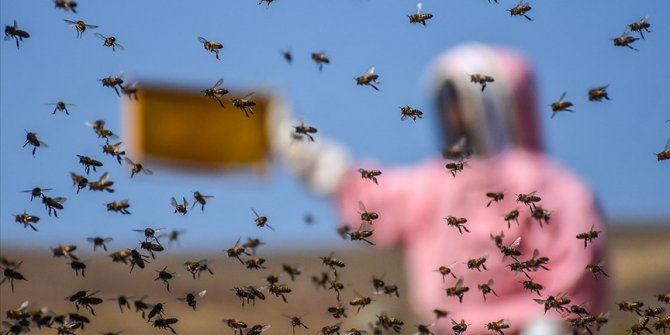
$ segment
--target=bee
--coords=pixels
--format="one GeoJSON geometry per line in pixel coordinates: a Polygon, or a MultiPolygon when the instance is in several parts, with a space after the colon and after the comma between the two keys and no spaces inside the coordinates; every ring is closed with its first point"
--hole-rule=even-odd
{"type": "Polygon", "coordinates": [[[418,118],[422,118],[423,112],[418,109],[411,107],[407,105],[403,107],[399,107],[401,111],[401,121],[403,121],[409,118],[412,118],[414,122],[418,118]]]}
{"type": "Polygon", "coordinates": [[[455,333],[455,335],[460,335],[465,332],[470,324],[466,324],[465,322],[466,321],[462,319],[461,321],[457,323],[455,320],[451,319],[452,325],[452,329],[455,333]]]}
{"type": "Polygon", "coordinates": [[[639,51],[639,50],[629,45],[636,41],[640,39],[632,36],[628,36],[628,27],[620,36],[610,39],[613,41],[613,45],[616,46],[627,47],[632,50],[639,51]]]}
{"type": "Polygon", "coordinates": [[[30,201],[33,202],[31,201],[35,198],[45,197],[44,192],[46,191],[50,191],[53,189],[49,188],[45,188],[35,187],[29,190],[22,190],[21,192],[27,193],[31,193],[31,197],[30,201]]]}
{"type": "Polygon", "coordinates": [[[136,174],[140,174],[138,173],[142,172],[147,175],[152,175],[153,173],[154,172],[144,167],[142,164],[138,163],[134,163],[130,158],[126,157],[124,157],[124,161],[132,166],[131,171],[131,178],[136,174]]]}
{"type": "Polygon", "coordinates": [[[417,328],[417,332],[413,334],[416,335],[435,335],[430,329],[430,327],[434,326],[434,324],[430,324],[426,325],[422,324],[420,324],[416,326],[417,328]]]}
{"type": "Polygon", "coordinates": [[[490,293],[493,293],[496,297],[497,295],[497,293],[490,287],[494,284],[494,280],[492,279],[491,279],[486,283],[478,284],[478,289],[482,292],[484,300],[485,302],[486,300],[486,295],[490,293]]]}
{"type": "Polygon", "coordinates": [[[279,51],[283,58],[290,64],[292,63],[293,58],[292,53],[290,49],[286,50],[287,51],[281,50],[279,51]]]}
{"type": "Polygon", "coordinates": [[[499,247],[501,252],[503,255],[503,260],[508,256],[512,257],[513,259],[518,260],[517,257],[522,255],[520,254],[522,254],[518,249],[519,246],[521,241],[521,237],[519,236],[510,244],[506,246],[502,245],[499,247]]]}
{"type": "Polygon", "coordinates": [[[667,160],[670,159],[670,140],[668,140],[665,145],[664,150],[660,152],[655,154],[657,157],[657,161],[667,160]]]}
{"type": "Polygon", "coordinates": [[[29,227],[35,231],[39,231],[35,228],[34,224],[38,223],[40,219],[39,217],[32,215],[28,214],[25,210],[24,213],[20,214],[14,214],[15,218],[15,222],[23,224],[25,228],[29,227]]]}
{"type": "Polygon", "coordinates": [[[565,101],[564,99],[567,92],[563,92],[558,101],[554,102],[550,105],[552,110],[552,114],[551,118],[553,119],[558,112],[564,111],[571,112],[575,112],[572,110],[568,108],[574,105],[573,104],[573,103],[569,101],[565,101]]]}
{"type": "Polygon", "coordinates": [[[121,250],[113,253],[108,256],[112,258],[112,261],[116,263],[119,262],[126,264],[128,259],[131,255],[127,250],[121,250]]]}
{"type": "Polygon", "coordinates": [[[489,198],[490,199],[486,207],[488,207],[494,202],[498,202],[504,199],[504,193],[502,192],[487,192],[486,194],[487,198],[489,198]]]}
{"type": "Polygon", "coordinates": [[[547,257],[539,257],[540,255],[539,250],[535,249],[532,256],[529,260],[525,261],[524,264],[525,268],[534,271],[538,270],[538,268],[541,268],[548,271],[549,269],[544,265],[549,262],[549,258],[547,257]]]}
{"type": "Polygon", "coordinates": [[[436,309],[433,310],[433,312],[435,315],[436,319],[444,318],[448,316],[449,312],[445,310],[436,308],[436,309]]]}
{"type": "Polygon", "coordinates": [[[608,95],[608,92],[606,91],[610,84],[606,84],[608,85],[593,88],[588,91],[588,95],[589,101],[602,101],[603,98],[607,100],[611,100],[610,99],[608,95]]]}
{"type": "Polygon", "coordinates": [[[120,87],[123,91],[124,85],[123,87],[124,80],[122,79],[124,74],[122,72],[115,76],[111,76],[100,79],[98,80],[102,82],[102,87],[110,87],[114,89],[118,97],[120,94],[116,86],[120,87]]]}
{"type": "Polygon", "coordinates": [[[146,263],[151,263],[147,260],[148,256],[143,255],[136,250],[137,249],[133,249],[131,250],[130,251],[130,259],[131,267],[130,272],[131,274],[136,264],[139,268],[144,269],[146,263]]]}
{"type": "Polygon", "coordinates": [[[344,284],[337,280],[337,275],[335,272],[335,279],[328,282],[329,284],[328,290],[334,290],[336,293],[336,298],[339,302],[340,295],[340,291],[344,289],[344,284]]]}
{"type": "Polygon", "coordinates": [[[110,187],[114,184],[114,182],[108,179],[109,175],[109,173],[105,171],[98,181],[93,182],[89,182],[88,187],[89,185],[89,190],[98,191],[106,191],[113,194],[114,190],[110,187]]]}
{"type": "Polygon", "coordinates": [[[152,318],[156,316],[161,317],[165,316],[164,315],[164,304],[166,303],[157,303],[152,306],[151,309],[148,314],[148,321],[151,321],[152,318]]]}
{"type": "MultiPolygon", "coordinates": [[[[268,329],[270,328],[270,325],[254,325],[248,330],[246,335],[260,335],[268,329]]],[[[270,2],[275,0],[262,0],[270,2]]]]}
{"type": "Polygon", "coordinates": [[[106,37],[101,34],[97,33],[93,34],[104,41],[103,46],[108,47],[112,47],[113,52],[114,50],[115,52],[117,47],[120,50],[124,50],[124,47],[120,44],[116,42],[116,38],[113,36],[106,37]]]}
{"type": "Polygon", "coordinates": [[[670,292],[663,294],[658,294],[654,296],[656,296],[658,301],[661,302],[663,302],[667,304],[670,304],[670,292]]]}
{"type": "Polygon", "coordinates": [[[208,262],[205,258],[197,261],[187,261],[184,263],[184,267],[185,265],[187,271],[192,274],[194,280],[198,274],[198,278],[200,278],[201,273],[206,271],[210,273],[210,275],[214,275],[213,271],[210,269],[207,263],[208,262]]]}
{"type": "Polygon", "coordinates": [[[595,279],[596,278],[597,279],[598,278],[597,274],[600,273],[605,276],[608,277],[607,273],[603,270],[602,266],[603,264],[601,263],[599,264],[588,264],[585,269],[586,269],[586,271],[593,273],[595,279]]]}
{"type": "Polygon", "coordinates": [[[366,222],[371,225],[373,224],[373,221],[378,219],[379,218],[379,214],[375,212],[368,212],[364,205],[362,201],[359,200],[358,205],[359,209],[363,212],[359,212],[361,220],[366,222]]]}
{"type": "Polygon", "coordinates": [[[293,136],[294,134],[295,138],[303,139],[302,138],[303,135],[309,138],[311,140],[310,141],[314,142],[314,138],[309,134],[312,134],[317,133],[318,130],[315,127],[308,125],[301,121],[301,124],[297,126],[293,126],[294,130],[293,136]]]}
{"type": "Polygon", "coordinates": [[[342,239],[346,240],[347,236],[349,236],[351,229],[348,225],[343,225],[337,228],[337,232],[340,236],[342,239]]]}
{"type": "Polygon", "coordinates": [[[464,225],[467,223],[467,219],[462,217],[457,217],[453,216],[449,216],[443,219],[447,220],[447,224],[450,226],[453,226],[458,229],[459,233],[463,234],[462,229],[469,233],[470,232],[466,226],[464,225]]]}
{"type": "Polygon", "coordinates": [[[295,277],[301,274],[302,268],[303,267],[297,267],[292,265],[286,264],[282,264],[282,267],[283,271],[289,275],[291,279],[291,281],[295,281],[295,277]]]}
{"type": "Polygon", "coordinates": [[[453,266],[454,268],[457,264],[457,262],[453,262],[451,265],[447,266],[441,266],[436,270],[435,271],[439,272],[442,276],[443,283],[445,282],[445,278],[447,275],[451,275],[455,280],[457,278],[453,272],[453,266]]]}
{"type": "Polygon", "coordinates": [[[185,297],[183,298],[176,298],[180,301],[186,302],[188,306],[192,308],[195,312],[197,303],[197,298],[203,298],[204,296],[207,292],[207,290],[203,290],[197,293],[197,296],[195,292],[193,292],[187,293],[185,297]]]}
{"type": "Polygon", "coordinates": [[[637,323],[633,324],[628,331],[630,333],[634,335],[638,335],[642,334],[643,331],[647,331],[651,334],[652,332],[647,326],[649,319],[648,317],[640,317],[637,323]]]}
{"type": "Polygon", "coordinates": [[[98,120],[91,122],[85,122],[85,124],[93,129],[98,138],[103,138],[107,139],[111,138],[115,139],[119,137],[118,136],[112,132],[112,131],[105,127],[106,122],[102,119],[98,119],[98,120]]]}
{"type": "Polygon", "coordinates": [[[219,51],[223,48],[223,44],[220,43],[215,41],[210,41],[204,38],[199,36],[198,41],[203,44],[204,49],[212,53],[215,53],[216,60],[220,60],[219,51]]]}
{"type": "Polygon", "coordinates": [[[481,88],[482,93],[486,87],[488,82],[494,82],[494,78],[490,76],[482,74],[468,74],[470,77],[470,82],[479,84],[482,86],[481,88]]]}
{"type": "Polygon", "coordinates": [[[158,238],[156,234],[164,230],[166,228],[154,228],[148,227],[144,229],[133,229],[133,231],[143,233],[146,241],[152,240],[156,242],[157,243],[159,243],[158,238]]]}
{"type": "Polygon", "coordinates": [[[72,260],[69,264],[71,268],[75,271],[77,277],[79,275],[79,271],[81,271],[83,277],[85,278],[85,271],[86,267],[87,267],[85,263],[80,261],[72,260]]]}
{"type": "Polygon", "coordinates": [[[334,325],[321,327],[323,328],[321,330],[322,335],[331,335],[335,334],[340,335],[340,331],[339,333],[340,328],[341,322],[334,325]]]}
{"type": "Polygon", "coordinates": [[[269,8],[270,3],[271,3],[276,0],[260,0],[258,4],[259,5],[260,5],[264,2],[268,3],[267,4],[267,7],[265,8],[269,8]]]}
{"type": "Polygon", "coordinates": [[[142,319],[146,318],[145,317],[145,310],[146,310],[150,308],[148,304],[144,302],[144,299],[148,298],[145,296],[138,299],[136,299],[133,303],[133,304],[135,308],[135,312],[141,312],[142,319]]]}
{"type": "Polygon", "coordinates": [[[176,199],[173,197],[171,197],[171,205],[175,208],[174,213],[179,213],[183,215],[186,215],[188,210],[188,202],[185,197],[183,197],[183,201],[181,204],[177,203],[176,199]]]}
{"type": "Polygon", "coordinates": [[[432,18],[434,14],[426,13],[422,13],[422,4],[420,1],[416,6],[416,13],[411,15],[406,15],[409,19],[410,24],[419,23],[420,23],[425,26],[426,26],[426,21],[432,18]]]}
{"type": "Polygon", "coordinates": [[[654,308],[648,307],[643,311],[643,315],[646,317],[650,317],[657,318],[666,312],[666,309],[663,307],[658,307],[654,308]]]}
{"type": "Polygon", "coordinates": [[[373,84],[378,84],[380,83],[376,80],[380,77],[378,75],[374,73],[375,68],[376,67],[372,66],[362,75],[358,77],[354,78],[358,86],[359,85],[366,85],[370,86],[376,90],[379,91],[378,87],[373,84]]]}
{"type": "Polygon", "coordinates": [[[224,80],[225,79],[221,78],[211,87],[200,91],[200,92],[205,94],[206,97],[210,97],[218,102],[222,108],[225,108],[223,101],[219,99],[230,92],[226,89],[219,87],[223,84],[224,80]]]}
{"type": "Polygon", "coordinates": [[[326,284],[330,283],[330,278],[328,273],[326,272],[322,272],[318,275],[313,275],[311,278],[312,282],[316,287],[318,291],[319,287],[323,288],[325,290],[327,289],[326,284]]]}
{"type": "Polygon", "coordinates": [[[394,317],[388,316],[387,314],[383,314],[377,316],[379,324],[385,329],[389,329],[389,328],[393,330],[397,333],[400,333],[404,324],[404,322],[394,317]]]}
{"type": "Polygon", "coordinates": [[[470,151],[467,147],[467,137],[461,137],[455,144],[444,148],[441,153],[442,153],[443,158],[447,159],[462,160],[470,155],[470,151]]]}
{"type": "Polygon", "coordinates": [[[29,38],[30,34],[25,31],[18,28],[17,22],[15,19],[12,26],[5,25],[5,35],[4,40],[6,41],[11,39],[14,38],[16,42],[17,50],[19,47],[19,42],[24,40],[22,39],[25,38],[29,38]]]}
{"type": "Polygon", "coordinates": [[[167,291],[170,292],[170,288],[169,281],[170,280],[174,279],[177,275],[177,273],[175,272],[168,272],[166,271],[167,267],[165,267],[161,270],[159,271],[155,270],[158,274],[157,279],[156,277],[154,281],[161,280],[166,284],[167,291]]]}
{"type": "Polygon", "coordinates": [[[476,269],[479,271],[481,271],[480,267],[487,271],[489,271],[488,270],[485,265],[485,264],[487,260],[487,256],[486,255],[481,257],[470,259],[466,262],[468,269],[476,269]]]}
{"type": "Polygon", "coordinates": [[[123,308],[124,306],[128,309],[130,310],[131,306],[130,305],[130,300],[135,298],[131,296],[118,295],[120,296],[113,298],[107,300],[112,300],[117,301],[117,303],[121,312],[123,312],[123,308]]]}
{"type": "Polygon", "coordinates": [[[98,237],[88,237],[87,240],[88,241],[94,244],[94,250],[95,252],[98,246],[102,247],[107,252],[107,248],[106,243],[111,242],[113,239],[110,237],[106,238],[98,237]]]}
{"type": "MultiPolygon", "coordinates": [[[[384,285],[383,287],[383,291],[380,293],[388,295],[394,295],[399,298],[400,297],[399,293],[399,289],[397,285],[384,285]]],[[[374,292],[377,294],[379,294],[378,292],[374,292]]]]}
{"type": "Polygon", "coordinates": [[[372,180],[375,184],[378,184],[378,181],[376,177],[382,174],[382,172],[378,170],[367,170],[359,167],[358,172],[361,173],[361,178],[364,179],[368,179],[372,180]]]}
{"type": "Polygon", "coordinates": [[[62,101],[59,101],[55,103],[48,103],[44,105],[51,105],[55,106],[53,111],[52,114],[53,115],[58,111],[63,111],[67,114],[65,115],[69,115],[69,110],[68,112],[67,106],[76,106],[76,104],[74,104],[66,103],[62,101]]]}
{"type": "Polygon", "coordinates": [[[281,297],[284,302],[287,303],[287,298],[286,300],[285,294],[291,293],[292,289],[282,284],[273,284],[269,285],[269,292],[273,294],[277,297],[281,297]]]}
{"type": "Polygon", "coordinates": [[[90,293],[86,290],[78,291],[77,293],[65,298],[74,303],[78,312],[80,306],[89,309],[94,316],[96,315],[91,305],[97,305],[102,303],[104,301],[100,298],[93,296],[100,292],[96,291],[90,293]]]}
{"type": "Polygon", "coordinates": [[[13,293],[14,291],[14,280],[22,280],[27,281],[24,275],[19,272],[18,271],[23,262],[21,261],[13,265],[9,264],[5,264],[3,268],[3,278],[0,282],[0,285],[7,281],[9,282],[13,293]]]}
{"type": "Polygon", "coordinates": [[[325,257],[320,257],[321,261],[322,259],[323,264],[329,267],[334,271],[336,270],[336,267],[341,267],[339,268],[345,267],[345,263],[337,259],[332,257],[334,254],[332,251],[329,256],[325,257]]]}
{"type": "Polygon", "coordinates": [[[252,92],[248,94],[243,98],[230,99],[234,107],[239,109],[243,111],[244,112],[246,117],[249,117],[254,114],[252,107],[256,106],[256,102],[250,99],[250,97],[255,93],[253,92],[252,92]]]}
{"type": "Polygon", "coordinates": [[[650,26],[649,21],[648,23],[649,16],[646,16],[644,17],[638,21],[629,24],[627,29],[630,31],[636,31],[640,33],[642,39],[644,39],[643,30],[647,32],[652,32],[649,30],[650,26]]]}
{"type": "Polygon", "coordinates": [[[148,241],[140,241],[140,248],[149,251],[150,254],[153,260],[155,257],[154,252],[160,252],[164,251],[164,247],[161,245],[157,243],[153,243],[148,241]]]}
{"type": "Polygon", "coordinates": [[[544,289],[543,285],[542,285],[531,280],[525,280],[527,281],[523,281],[523,288],[528,290],[531,292],[535,292],[539,295],[537,296],[541,296],[540,290],[544,289]]]}
{"type": "Polygon", "coordinates": [[[3,321],[2,324],[6,329],[7,330],[3,330],[4,334],[7,335],[11,334],[16,335],[20,335],[18,334],[30,332],[30,326],[29,328],[30,323],[26,320],[22,320],[15,323],[11,323],[7,321],[3,321]]]}
{"type": "Polygon", "coordinates": [[[76,155],[79,159],[79,163],[83,165],[85,167],[85,171],[87,175],[90,173],[91,167],[95,173],[97,167],[102,167],[103,163],[87,156],[80,155],[76,155]]]}
{"type": "Polygon", "coordinates": [[[535,191],[525,194],[517,194],[517,202],[521,202],[528,206],[531,210],[535,207],[535,203],[541,201],[542,199],[538,196],[536,195],[536,191],[535,191]]]}
{"type": "Polygon", "coordinates": [[[115,201],[105,204],[107,211],[110,211],[119,212],[124,215],[129,214],[131,214],[129,210],[128,209],[130,206],[129,201],[124,199],[124,200],[119,201],[115,201]]]}
{"type": "Polygon", "coordinates": [[[66,23],[74,26],[77,32],[77,37],[80,38],[82,37],[87,28],[94,29],[99,27],[95,25],[88,24],[81,20],[75,21],[64,19],[66,23]]]}
{"type": "Polygon", "coordinates": [[[32,152],[33,158],[35,155],[37,147],[48,147],[48,145],[37,138],[37,133],[30,132],[26,131],[26,140],[23,146],[24,147],[29,144],[33,146],[32,152]]]}
{"type": "Polygon", "coordinates": [[[367,331],[361,330],[359,330],[355,328],[351,328],[351,329],[342,333],[345,335],[362,335],[367,333],[367,331]]]}
{"type": "Polygon", "coordinates": [[[116,157],[118,163],[121,164],[122,158],[122,156],[126,154],[125,150],[121,149],[120,144],[121,146],[122,142],[117,142],[119,143],[113,144],[107,143],[103,145],[103,153],[108,154],[114,157],[116,157]]]}
{"type": "Polygon", "coordinates": [[[76,10],[77,4],[75,1],[71,0],[54,0],[55,6],[56,8],[60,8],[65,10],[66,11],[71,11],[76,14],[76,10]]]}
{"type": "Polygon", "coordinates": [[[374,243],[367,239],[373,235],[373,230],[362,229],[362,224],[357,231],[349,232],[349,236],[352,241],[359,240],[363,241],[371,245],[375,245],[374,243]]]}
{"type": "Polygon", "coordinates": [[[544,223],[548,224],[551,216],[552,211],[546,209],[541,206],[536,206],[532,208],[531,209],[532,217],[537,220],[540,224],[541,227],[543,227],[543,221],[545,222],[544,223]]]}
{"type": "Polygon", "coordinates": [[[295,328],[298,327],[302,327],[306,329],[309,329],[309,327],[303,323],[304,322],[300,319],[304,317],[305,316],[290,316],[282,314],[285,317],[289,319],[292,327],[293,335],[295,335],[295,328]]]}
{"type": "Polygon", "coordinates": [[[642,307],[644,307],[644,303],[637,301],[623,301],[625,302],[621,302],[617,303],[618,306],[620,311],[622,311],[635,312],[637,315],[642,316],[642,312],[641,311],[642,307]]]}
{"type": "Polygon", "coordinates": [[[239,330],[241,335],[243,334],[243,329],[247,329],[247,324],[240,320],[230,318],[232,319],[227,319],[221,320],[227,324],[227,326],[234,330],[234,334],[236,334],[236,331],[239,330]]]}
{"type": "Polygon", "coordinates": [[[508,321],[501,319],[502,320],[492,322],[488,322],[486,326],[488,330],[494,331],[495,332],[501,335],[505,335],[503,331],[501,330],[510,328],[508,321]]]}
{"type": "Polygon", "coordinates": [[[444,166],[447,168],[454,178],[458,172],[463,170],[465,165],[466,165],[465,161],[461,160],[456,160],[456,161],[448,163],[444,166]]]}
{"type": "Polygon", "coordinates": [[[497,235],[490,234],[490,239],[495,242],[496,247],[501,248],[503,247],[503,242],[504,234],[501,230],[501,234],[497,235]]]}
{"type": "Polygon", "coordinates": [[[654,329],[660,332],[661,330],[664,334],[666,329],[670,329],[670,315],[666,315],[665,317],[659,318],[654,322],[654,329]]]}
{"type": "Polygon", "coordinates": [[[153,321],[153,327],[161,329],[169,329],[172,333],[176,335],[177,333],[171,325],[172,325],[180,321],[176,318],[169,318],[165,319],[163,318],[159,318],[153,321]]]}
{"type": "Polygon", "coordinates": [[[254,269],[258,270],[263,269],[267,269],[263,264],[267,261],[263,258],[252,258],[245,261],[245,265],[247,269],[254,269]]]}
{"type": "Polygon", "coordinates": [[[123,86],[121,92],[127,96],[131,100],[138,100],[138,92],[139,90],[137,82],[133,82],[133,83],[123,86]]]}
{"type": "Polygon", "coordinates": [[[320,72],[322,70],[324,62],[325,64],[329,64],[330,63],[330,59],[325,55],[326,51],[323,51],[319,53],[311,53],[311,58],[316,64],[320,72]]]}
{"type": "Polygon", "coordinates": [[[573,304],[575,305],[570,306],[570,312],[582,316],[587,315],[589,314],[585,307],[577,304],[573,304]]]}
{"type": "Polygon", "coordinates": [[[338,305],[329,307],[327,309],[328,313],[330,313],[334,318],[339,319],[343,317],[345,318],[349,317],[346,314],[346,307],[343,306],[339,304],[338,305]]]}
{"type": "Polygon", "coordinates": [[[543,304],[545,313],[552,308],[559,312],[567,313],[570,311],[565,306],[572,301],[564,295],[566,294],[557,297],[549,296],[546,300],[538,299],[532,299],[539,304],[543,304]]]}
{"type": "Polygon", "coordinates": [[[254,208],[251,208],[252,211],[256,217],[255,222],[256,226],[260,228],[266,226],[272,230],[274,231],[274,228],[272,227],[268,224],[267,223],[268,220],[266,216],[261,216],[256,212],[254,208]]]}
{"type": "Polygon", "coordinates": [[[371,298],[366,296],[362,296],[356,292],[357,296],[348,303],[352,306],[358,306],[357,313],[358,314],[362,308],[368,305],[372,302],[371,298]]]}
{"type": "Polygon", "coordinates": [[[277,273],[273,273],[265,277],[266,282],[270,285],[271,285],[275,284],[279,282],[280,275],[276,274],[277,273]]]}
{"type": "Polygon", "coordinates": [[[67,199],[63,197],[53,197],[55,198],[43,196],[45,197],[42,198],[42,202],[48,210],[48,215],[51,216],[52,212],[56,218],[57,216],[57,210],[61,210],[65,207],[62,205],[67,199]]]}
{"type": "Polygon", "coordinates": [[[31,317],[31,315],[28,310],[29,302],[30,301],[25,301],[16,309],[12,309],[7,311],[6,314],[7,319],[19,320],[23,320],[27,319],[31,317]]]}
{"type": "Polygon", "coordinates": [[[469,287],[463,285],[464,280],[463,277],[460,277],[457,282],[455,286],[451,287],[449,287],[445,289],[447,296],[454,296],[458,297],[459,301],[459,303],[462,303],[462,300],[465,293],[469,291],[469,287]]]}
{"type": "Polygon", "coordinates": [[[511,16],[522,16],[526,18],[527,20],[532,21],[532,20],[526,13],[530,11],[533,8],[527,3],[523,1],[525,0],[521,0],[517,5],[512,8],[507,10],[508,11],[509,11],[511,16]]]}
{"type": "Polygon", "coordinates": [[[234,247],[227,249],[227,253],[228,257],[233,257],[237,258],[240,262],[240,263],[244,264],[244,263],[240,257],[240,255],[244,254],[248,256],[252,255],[248,253],[244,247],[238,246],[240,241],[239,237],[234,246],[234,247]]]}
{"type": "Polygon", "coordinates": [[[592,226],[588,232],[581,233],[576,235],[577,240],[578,239],[583,239],[584,241],[584,246],[586,249],[588,242],[592,241],[597,238],[602,231],[595,231],[593,230],[594,226],[593,224],[592,226]]]}
{"type": "Polygon", "coordinates": [[[241,246],[246,249],[250,250],[252,255],[255,255],[255,252],[256,248],[262,245],[266,244],[259,239],[257,238],[247,238],[247,242],[246,242],[241,246]]]}
{"type": "Polygon", "coordinates": [[[383,278],[385,275],[385,274],[380,278],[379,278],[373,275],[371,281],[373,285],[375,293],[379,293],[379,290],[386,286],[385,282],[384,282],[383,278]]]}
{"type": "Polygon", "coordinates": [[[252,286],[244,286],[242,287],[235,287],[232,289],[242,302],[242,305],[244,308],[245,300],[247,304],[251,302],[255,306],[255,299],[258,298],[265,301],[265,295],[257,289],[252,286]]]}
{"type": "Polygon", "coordinates": [[[187,231],[182,229],[180,230],[171,230],[170,232],[159,235],[158,237],[168,237],[169,244],[171,245],[173,241],[174,242],[178,242],[179,237],[185,233],[187,231]]]}

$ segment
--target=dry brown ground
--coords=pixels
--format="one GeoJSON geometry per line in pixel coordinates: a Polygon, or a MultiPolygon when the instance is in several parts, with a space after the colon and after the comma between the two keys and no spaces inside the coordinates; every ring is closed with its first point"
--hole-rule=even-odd
{"type": "MultiPolygon", "coordinates": [[[[330,251],[310,250],[287,252],[268,258],[269,270],[261,271],[246,270],[220,255],[185,255],[178,257],[163,254],[146,269],[128,273],[128,267],[121,264],[113,264],[107,259],[100,261],[101,253],[93,259],[86,278],[75,277],[65,260],[14,250],[2,250],[3,255],[24,260],[22,271],[30,281],[16,283],[16,291],[12,293],[8,284],[2,284],[0,310],[4,312],[21,304],[26,299],[37,305],[45,305],[57,312],[72,312],[75,307],[63,298],[81,289],[100,290],[99,297],[110,298],[120,294],[137,297],[148,296],[147,302],[166,302],[167,317],[177,316],[180,321],[174,326],[179,334],[196,333],[210,333],[233,334],[220,320],[226,318],[238,318],[250,324],[262,323],[273,325],[266,334],[291,334],[289,320],[281,315],[305,315],[304,320],[310,330],[299,330],[297,334],[315,334],[323,325],[336,323],[324,311],[335,301],[333,292],[317,291],[311,283],[310,276],[324,270],[318,257],[327,255],[330,251]],[[282,263],[301,264],[306,271],[293,284],[286,275],[281,279],[295,289],[288,297],[289,303],[285,304],[278,298],[268,295],[265,301],[256,302],[256,307],[242,306],[229,288],[248,284],[261,285],[264,276],[272,271],[279,271],[282,263]],[[200,280],[194,280],[183,270],[182,263],[188,258],[208,258],[217,259],[212,265],[216,276],[204,274],[200,280]],[[170,295],[161,281],[154,281],[156,270],[163,267],[183,273],[172,283],[170,295]],[[195,312],[176,298],[190,291],[199,291],[206,288],[209,292],[199,303],[195,312]]],[[[652,294],[670,291],[670,230],[657,228],[641,229],[611,229],[610,240],[612,257],[609,274],[615,279],[612,292],[610,324],[603,329],[603,334],[622,334],[626,325],[634,322],[633,316],[616,311],[615,301],[630,300],[641,300],[649,304],[659,305],[652,294]]],[[[385,279],[400,286],[401,298],[373,297],[376,301],[355,316],[355,310],[349,309],[349,319],[343,324],[343,328],[358,327],[364,328],[381,309],[404,320],[406,324],[403,333],[412,334],[415,330],[412,325],[419,323],[408,309],[405,301],[401,254],[397,251],[380,252],[369,249],[357,253],[338,251],[336,256],[348,262],[341,281],[353,284],[345,289],[343,302],[351,300],[354,288],[360,292],[370,292],[370,274],[386,274],[385,279]]],[[[85,334],[124,330],[124,334],[170,334],[166,331],[152,329],[136,312],[126,310],[121,312],[114,301],[106,301],[94,309],[98,317],[91,317],[92,323],[86,327],[85,334]]],[[[33,330],[30,334],[55,334],[54,330],[33,330]]],[[[89,317],[89,311],[80,311],[89,317]]]]}

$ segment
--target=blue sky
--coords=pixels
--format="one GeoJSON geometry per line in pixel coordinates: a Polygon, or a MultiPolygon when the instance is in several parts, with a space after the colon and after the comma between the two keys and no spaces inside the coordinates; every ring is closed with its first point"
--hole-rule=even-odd
{"type": "Polygon", "coordinates": [[[406,15],[414,12],[416,2],[371,0],[305,1],[276,0],[267,8],[254,1],[80,1],[77,15],[54,8],[50,1],[3,0],[0,4],[0,24],[11,25],[14,19],[31,35],[17,51],[13,40],[0,43],[0,144],[1,210],[0,241],[3,246],[26,242],[86,244],[85,236],[114,236],[111,248],[124,248],[142,236],[130,230],[149,226],[188,230],[182,245],[196,244],[213,249],[230,247],[238,237],[255,236],[271,240],[274,245],[338,245],[333,212],[328,200],[315,198],[277,163],[264,181],[242,174],[214,176],[183,175],[153,167],[155,175],[129,179],[129,172],[100,152],[102,143],[83,122],[103,118],[111,129],[120,132],[120,100],[110,88],[103,88],[98,79],[124,71],[128,78],[205,88],[224,76],[227,88],[254,89],[261,87],[279,90],[305,119],[319,128],[319,134],[343,142],[357,158],[372,158],[387,166],[410,164],[435,154],[440,147],[429,98],[423,85],[426,67],[437,54],[462,42],[474,41],[514,47],[528,54],[537,71],[543,127],[549,154],[584,177],[594,188],[609,219],[635,218],[668,220],[670,216],[670,162],[657,162],[652,153],[661,151],[670,136],[670,97],[667,93],[667,80],[670,76],[670,3],[664,1],[613,2],[604,0],[583,1],[573,0],[532,2],[532,22],[506,13],[517,1],[500,0],[500,4],[490,4],[485,0],[423,1],[424,10],[435,15],[426,27],[409,24],[406,15]],[[75,154],[88,155],[102,160],[118,191],[113,194],[83,191],[78,196],[70,183],[69,172],[83,173],[75,154]],[[650,14],[651,32],[634,44],[640,51],[614,47],[610,39],[619,35],[627,24],[650,14]],[[49,195],[68,197],[59,219],[48,217],[41,203],[18,191],[36,186],[53,188],[49,195]],[[170,197],[190,196],[195,189],[214,196],[204,213],[196,210],[183,217],[172,213],[170,197]],[[556,100],[564,90],[575,104],[575,114],[562,114],[551,121],[547,105],[556,100]],[[353,79],[374,64],[382,82],[379,92],[355,85],[353,79]],[[13,222],[13,215],[25,211],[41,217],[38,234],[13,222]],[[26,129],[37,133],[50,147],[38,149],[35,159],[23,145],[26,129]],[[609,83],[610,102],[589,103],[585,96],[588,88],[609,83]],[[418,122],[400,122],[399,105],[413,105],[429,114],[418,122]],[[132,204],[130,216],[106,212],[103,203],[128,198],[132,204]],[[254,225],[250,206],[267,215],[277,231],[259,231],[254,225]],[[203,49],[196,36],[224,43],[220,62],[203,49]],[[77,40],[75,30],[62,19],[77,20],[100,26],[77,40]],[[93,33],[116,36],[126,51],[111,52],[93,33]],[[43,104],[60,100],[77,104],[69,109],[71,115],[51,115],[52,107],[43,104]],[[308,54],[325,50],[332,61],[320,73],[308,54]],[[291,47],[295,59],[289,66],[278,51],[291,47]],[[301,222],[306,211],[316,216],[316,224],[309,228],[301,222]]]}

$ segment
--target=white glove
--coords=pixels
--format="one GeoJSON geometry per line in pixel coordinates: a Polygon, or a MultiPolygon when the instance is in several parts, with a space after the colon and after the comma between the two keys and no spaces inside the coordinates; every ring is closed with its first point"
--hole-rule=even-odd
{"type": "Polygon", "coordinates": [[[277,157],[281,158],[290,171],[300,177],[312,191],[321,196],[330,196],[336,192],[346,173],[352,165],[352,160],[348,151],[338,144],[323,138],[317,135],[314,142],[303,136],[302,140],[297,140],[294,136],[296,126],[300,124],[291,115],[289,106],[280,99],[275,97],[269,102],[266,128],[272,153],[277,157]]]}

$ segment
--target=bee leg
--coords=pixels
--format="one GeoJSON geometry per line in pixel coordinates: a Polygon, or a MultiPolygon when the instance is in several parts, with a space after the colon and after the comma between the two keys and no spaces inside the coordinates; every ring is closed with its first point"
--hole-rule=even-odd
{"type": "Polygon", "coordinates": [[[34,158],[36,151],[36,147],[34,147],[32,151],[32,155],[34,158]]]}
{"type": "Polygon", "coordinates": [[[530,17],[524,14],[523,16],[528,20],[531,21],[533,21],[530,17]]]}
{"type": "Polygon", "coordinates": [[[625,46],[633,50],[638,51],[639,51],[639,50],[629,45],[627,45],[625,46]]]}
{"type": "Polygon", "coordinates": [[[368,84],[371,86],[376,90],[379,91],[379,89],[373,84],[368,84]]]}
{"type": "Polygon", "coordinates": [[[118,89],[117,90],[116,86],[113,86],[114,89],[118,97],[119,96],[120,96],[118,89]]]}
{"type": "Polygon", "coordinates": [[[15,37],[17,49],[19,49],[19,39],[15,37]]]}

